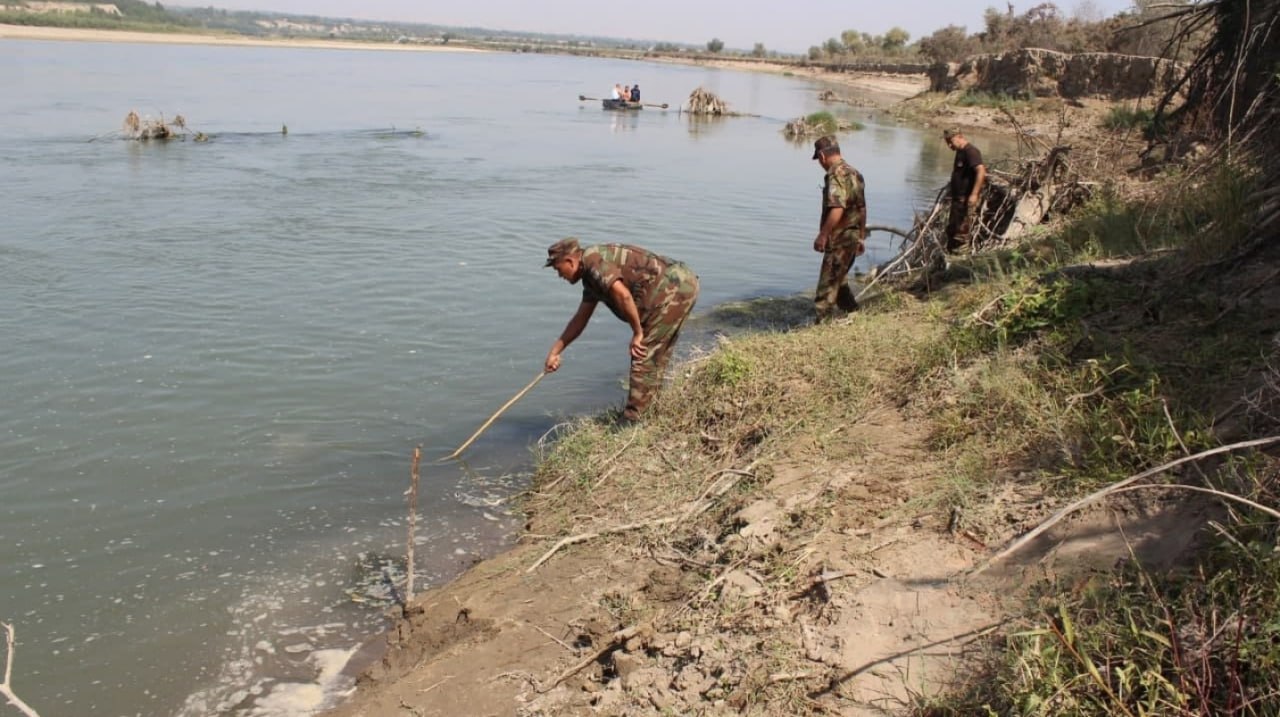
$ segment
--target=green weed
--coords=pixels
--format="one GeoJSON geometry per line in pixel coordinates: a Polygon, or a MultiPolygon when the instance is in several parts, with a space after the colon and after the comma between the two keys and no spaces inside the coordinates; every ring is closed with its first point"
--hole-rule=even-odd
{"type": "Polygon", "coordinates": [[[1114,106],[1101,121],[1101,126],[1108,130],[1114,131],[1131,130],[1135,129],[1147,134],[1152,128],[1154,113],[1151,109],[1132,108],[1125,106],[1114,106]]]}
{"type": "Polygon", "coordinates": [[[819,111],[811,114],[805,118],[805,122],[816,130],[826,134],[834,134],[839,128],[839,124],[835,116],[831,113],[827,111],[819,111]]]}

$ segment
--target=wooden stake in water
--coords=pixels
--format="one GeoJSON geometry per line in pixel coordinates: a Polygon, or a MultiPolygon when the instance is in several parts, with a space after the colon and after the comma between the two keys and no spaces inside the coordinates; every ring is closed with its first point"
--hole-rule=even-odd
{"type": "Polygon", "coordinates": [[[450,460],[456,458],[478,438],[499,416],[540,382],[547,374],[543,371],[525,387],[502,406],[461,445],[451,454],[440,460],[450,460]]]}
{"type": "Polygon", "coordinates": [[[406,608],[413,596],[415,571],[414,567],[415,561],[414,551],[415,543],[416,516],[418,505],[419,466],[421,451],[421,446],[414,447],[411,469],[411,486],[407,492],[409,513],[408,520],[408,526],[406,568],[407,577],[404,600],[406,608]]]}

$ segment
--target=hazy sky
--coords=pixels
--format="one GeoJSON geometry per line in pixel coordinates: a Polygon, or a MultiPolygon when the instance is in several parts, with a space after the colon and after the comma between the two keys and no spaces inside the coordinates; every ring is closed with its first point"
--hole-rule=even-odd
{"type": "MultiPolygon", "coordinates": [[[[212,6],[232,10],[254,10],[378,20],[391,20],[507,30],[604,36],[608,37],[701,44],[717,36],[730,48],[751,49],[757,41],[779,51],[802,52],[849,28],[877,35],[896,25],[905,28],[914,39],[950,24],[965,25],[971,33],[980,29],[983,11],[989,6],[1006,9],[1004,0],[693,0],[646,0],[639,2],[613,2],[606,0],[175,0],[174,5],[212,6]]],[[[1132,5],[1131,0],[1062,0],[1058,5],[1067,15],[1086,8],[1107,17],[1132,5]]],[[[1019,0],[1014,9],[1020,13],[1037,4],[1040,0],[1019,0]]]]}

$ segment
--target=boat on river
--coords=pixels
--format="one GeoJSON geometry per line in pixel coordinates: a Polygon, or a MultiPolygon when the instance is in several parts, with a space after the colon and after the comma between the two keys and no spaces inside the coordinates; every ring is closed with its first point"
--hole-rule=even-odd
{"type": "Polygon", "coordinates": [[[603,109],[606,110],[623,111],[640,110],[645,106],[639,102],[634,102],[618,99],[610,99],[606,98],[601,100],[603,109]]]}

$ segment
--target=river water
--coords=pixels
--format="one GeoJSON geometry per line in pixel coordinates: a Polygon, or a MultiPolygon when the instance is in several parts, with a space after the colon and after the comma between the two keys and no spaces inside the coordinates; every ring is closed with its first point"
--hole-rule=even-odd
{"type": "MultiPolygon", "coordinates": [[[[563,236],[637,243],[685,261],[701,275],[702,293],[689,344],[716,332],[706,310],[726,301],[809,291],[819,263],[811,248],[822,176],[806,145],[791,145],[779,133],[784,120],[820,109],[814,86],[791,78],[702,68],[556,56],[0,41],[0,548],[0,621],[15,623],[19,641],[13,680],[20,695],[48,717],[59,715],[307,715],[346,683],[334,675],[356,644],[383,628],[381,603],[403,550],[409,459],[415,444],[425,453],[417,552],[420,585],[446,579],[502,546],[519,524],[496,500],[522,487],[536,438],[565,418],[620,404],[627,329],[601,312],[556,373],[515,406],[468,453],[468,464],[434,465],[539,370],[546,350],[576,307],[579,293],[541,267],[546,245],[563,236]],[[675,105],[700,85],[758,117],[700,123],[673,111],[605,112],[578,94],[598,96],[615,83],[641,83],[646,101],[675,105]],[[111,136],[129,110],[151,116],[179,114],[209,142],[138,143],[111,136]]],[[[904,225],[944,181],[950,157],[938,138],[848,109],[868,126],[841,139],[847,155],[867,177],[871,222],[904,225]]],[[[890,256],[884,235],[875,235],[865,262],[890,256]]]]}

